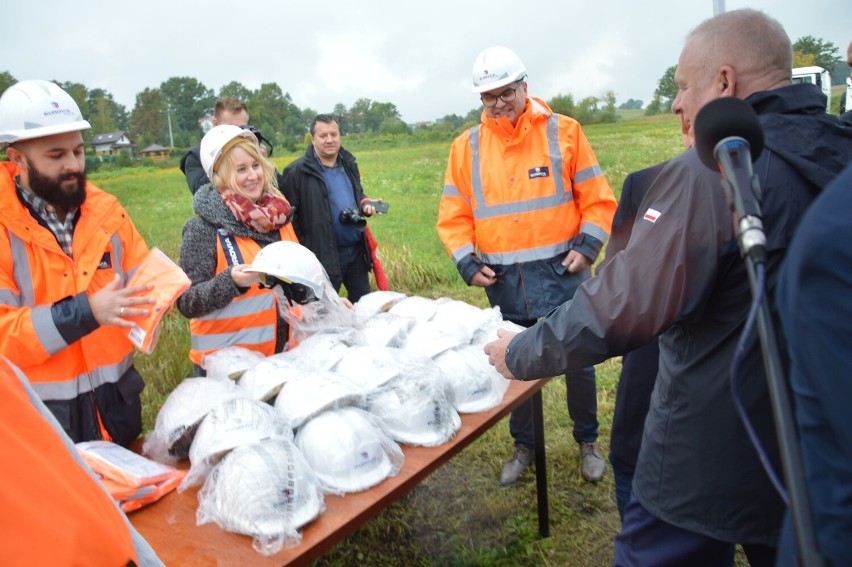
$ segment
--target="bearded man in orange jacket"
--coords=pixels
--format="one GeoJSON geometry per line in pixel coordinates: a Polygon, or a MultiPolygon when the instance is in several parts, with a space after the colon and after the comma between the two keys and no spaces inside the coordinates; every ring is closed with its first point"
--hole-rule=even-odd
{"type": "MultiPolygon", "coordinates": [[[[491,305],[499,306],[504,318],[526,327],[572,297],[579,284],[591,276],[591,267],[608,236],[617,203],[579,122],[553,112],[544,101],[528,96],[526,67],[514,52],[498,45],[481,52],[473,64],[473,88],[484,106],[481,123],[456,138],[451,148],[439,210],[437,231],[466,284],[484,287],[491,305]]],[[[573,436],[579,445],[582,477],[593,483],[601,479],[606,466],[597,444],[598,430],[595,373],[592,366],[566,374],[569,414],[574,422],[573,436]]],[[[512,413],[509,425],[517,449],[501,473],[501,485],[513,484],[535,456],[531,401],[527,401],[512,413]]]]}
{"type": "Polygon", "coordinates": [[[10,86],[0,98],[0,145],[6,145],[7,162],[0,163],[0,353],[23,370],[35,390],[74,442],[103,438],[127,446],[141,433],[141,394],[145,383],[133,365],[133,347],[128,338],[128,328],[133,326],[132,316],[145,316],[153,299],[143,296],[150,286],[124,287],[149,250],[118,200],[86,182],[84,147],[81,131],[90,127],[72,98],[54,83],[32,79],[10,86]]]}

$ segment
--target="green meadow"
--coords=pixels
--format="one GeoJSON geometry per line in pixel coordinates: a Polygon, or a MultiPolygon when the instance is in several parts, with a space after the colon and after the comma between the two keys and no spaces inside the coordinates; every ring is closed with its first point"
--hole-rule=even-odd
{"type": "MultiPolygon", "coordinates": [[[[513,450],[505,419],[428,479],[318,560],[317,565],[501,565],[604,566],[612,561],[612,541],[620,526],[614,499],[611,472],[596,486],[582,480],[566,407],[564,380],[552,380],[544,390],[551,538],[539,538],[534,474],[529,470],[514,487],[502,488],[498,482],[500,469],[513,450]]],[[[366,193],[391,203],[389,214],[369,220],[392,290],[427,297],[450,297],[486,308],[484,291],[464,285],[434,231],[449,143],[401,144],[375,149],[376,144],[346,138],[343,145],[357,156],[366,193]]],[[[92,182],[118,196],[150,246],[156,246],[177,261],[183,223],[192,216],[192,198],[180,169],[144,167],[91,174],[92,182]]],[[[672,157],[682,150],[678,120],[670,115],[653,117],[631,116],[613,124],[587,126],[584,130],[617,197],[626,174],[672,157]]],[[[137,353],[136,362],[148,385],[144,394],[144,417],[146,432],[152,430],[159,408],[172,389],[190,373],[188,323],[176,310],[166,316],[157,346],[151,356],[137,353]]],[[[597,366],[600,444],[606,454],[620,360],[615,358],[597,366]]],[[[272,158],[279,170],[302,152],[272,158]]]]}

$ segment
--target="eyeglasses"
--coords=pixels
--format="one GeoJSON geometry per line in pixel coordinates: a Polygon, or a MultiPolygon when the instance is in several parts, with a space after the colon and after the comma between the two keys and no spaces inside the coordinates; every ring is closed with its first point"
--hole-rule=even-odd
{"type": "Polygon", "coordinates": [[[515,101],[517,97],[517,89],[524,83],[519,82],[513,87],[504,91],[498,95],[494,95],[489,93],[484,93],[480,95],[480,100],[485,107],[492,107],[496,105],[498,98],[505,103],[510,103],[515,101]]]}

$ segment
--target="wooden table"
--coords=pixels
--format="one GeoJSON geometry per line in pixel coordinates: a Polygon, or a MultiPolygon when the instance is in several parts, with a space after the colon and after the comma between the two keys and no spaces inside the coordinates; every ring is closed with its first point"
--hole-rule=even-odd
{"type": "Polygon", "coordinates": [[[548,379],[526,382],[512,381],[501,405],[485,412],[462,415],[462,426],[453,439],[437,447],[411,447],[401,444],[405,457],[404,465],[399,474],[366,491],[339,496],[325,495],[325,512],[302,529],[302,541],[298,546],[286,549],[269,558],[253,550],[251,537],[224,531],[215,524],[196,525],[197,495],[199,487],[193,487],[182,493],[173,492],[154,504],[128,514],[130,521],[147,540],[168,567],[215,565],[220,567],[254,565],[307,565],[412,489],[431,473],[479,437],[522,402],[532,397],[536,444],[536,476],[540,533],[544,537],[549,536],[546,471],[541,391],[548,379]]]}

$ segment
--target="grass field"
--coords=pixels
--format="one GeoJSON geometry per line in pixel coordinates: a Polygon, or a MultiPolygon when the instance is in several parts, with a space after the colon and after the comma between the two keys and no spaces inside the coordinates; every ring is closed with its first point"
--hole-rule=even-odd
{"type": "MultiPolygon", "coordinates": [[[[537,533],[535,481],[530,471],[513,488],[501,488],[497,480],[503,462],[513,451],[506,421],[500,423],[411,492],[318,561],[316,565],[509,565],[608,566],[612,559],[612,541],[619,527],[610,471],[602,482],[592,486],[581,479],[566,406],[564,380],[553,380],[544,390],[545,419],[550,504],[551,538],[541,540],[537,533]]],[[[488,306],[482,290],[464,285],[434,231],[449,143],[364,151],[344,143],[357,156],[366,193],[391,203],[390,213],[370,221],[393,290],[428,297],[451,297],[484,307],[488,306]]],[[[192,216],[191,195],[179,170],[150,168],[116,173],[95,173],[91,177],[96,184],[120,197],[146,241],[177,260],[183,222],[192,216]]],[[[635,117],[615,124],[591,126],[584,129],[617,196],[626,174],[669,158],[682,151],[677,119],[670,115],[649,118],[635,117]]],[[[148,385],[144,394],[146,430],[150,430],[165,396],[189,373],[187,321],[175,311],[166,317],[158,345],[152,355],[137,354],[137,363],[148,385]]],[[[607,452],[611,418],[620,361],[616,358],[598,366],[598,397],[601,447],[607,452]]],[[[298,155],[275,157],[279,169],[298,155]]]]}

